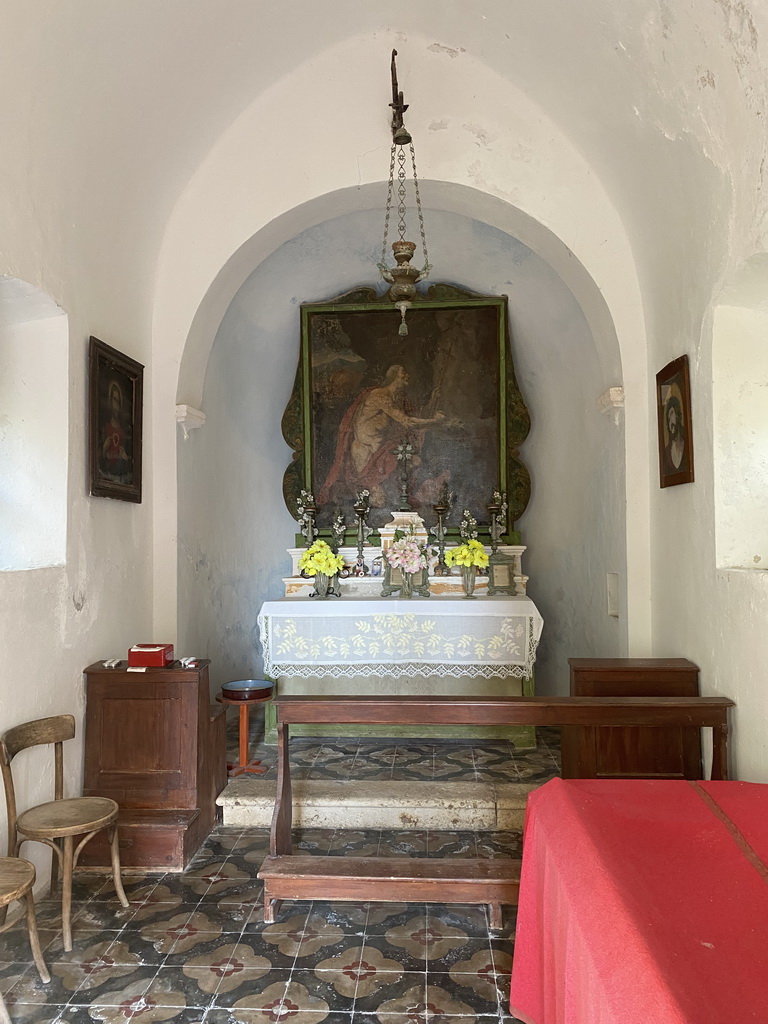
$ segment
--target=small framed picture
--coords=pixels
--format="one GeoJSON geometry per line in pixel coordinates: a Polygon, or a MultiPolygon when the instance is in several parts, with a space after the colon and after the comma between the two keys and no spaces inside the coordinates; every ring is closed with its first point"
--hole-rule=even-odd
{"type": "Polygon", "coordinates": [[[412,593],[426,597],[430,597],[429,580],[427,570],[422,569],[415,573],[407,575],[411,578],[406,581],[405,575],[399,567],[392,567],[385,557],[384,561],[384,575],[381,596],[386,597],[400,593],[404,585],[408,586],[412,593]]]}
{"type": "Polygon", "coordinates": [[[142,499],[142,433],[143,365],[91,336],[89,344],[89,436],[90,494],[139,503],[142,499]]]}
{"type": "Polygon", "coordinates": [[[691,402],[688,357],[684,355],[670,362],[656,375],[660,484],[661,488],[694,481],[694,463],[691,402]]]}
{"type": "Polygon", "coordinates": [[[514,596],[516,592],[514,561],[508,556],[498,552],[489,556],[488,575],[488,595],[504,594],[514,596]]]}

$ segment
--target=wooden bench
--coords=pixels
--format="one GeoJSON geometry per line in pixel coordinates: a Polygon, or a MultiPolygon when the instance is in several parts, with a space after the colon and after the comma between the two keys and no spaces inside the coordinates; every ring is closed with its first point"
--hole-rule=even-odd
{"type": "Polygon", "coordinates": [[[551,697],[479,697],[277,696],[274,701],[277,718],[277,793],[270,834],[270,852],[257,876],[264,881],[264,919],[272,924],[281,899],[327,899],[343,901],[473,903],[489,905],[491,929],[501,928],[501,905],[517,904],[521,861],[514,859],[350,857],[292,855],[292,799],[288,741],[290,724],[357,724],[390,725],[419,724],[571,726],[607,727],[628,726],[651,727],[674,726],[708,727],[713,730],[712,779],[727,779],[727,712],[734,702],[722,697],[551,697]]]}

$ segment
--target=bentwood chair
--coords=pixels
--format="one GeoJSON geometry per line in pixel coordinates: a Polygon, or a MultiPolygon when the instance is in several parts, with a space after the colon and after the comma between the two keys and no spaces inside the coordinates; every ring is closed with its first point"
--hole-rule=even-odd
{"type": "MultiPolygon", "coordinates": [[[[33,957],[41,980],[45,983],[50,982],[50,976],[42,956],[38,935],[32,889],[36,878],[36,869],[30,861],[16,857],[0,858],[0,907],[5,912],[9,904],[17,900],[25,905],[28,934],[33,957]]],[[[16,922],[15,921],[0,924],[0,933],[4,932],[16,922]]],[[[0,1022],[4,1021],[2,1009],[0,1005],[0,1022]]]]}
{"type": "Polygon", "coordinates": [[[75,736],[75,721],[72,715],[60,715],[19,725],[5,732],[0,741],[0,767],[5,787],[8,822],[8,856],[18,856],[22,843],[29,841],[40,842],[52,847],[51,894],[56,890],[59,867],[62,874],[62,922],[64,949],[69,952],[72,948],[71,921],[71,899],[72,877],[79,855],[86,843],[102,829],[106,829],[110,840],[112,872],[117,895],[124,908],[129,906],[121,881],[117,827],[118,805],[114,800],[103,797],[82,797],[63,799],[63,742],[75,736]],[[55,744],[54,800],[32,807],[17,816],[15,792],[11,767],[12,760],[21,751],[34,746],[55,744]]]}

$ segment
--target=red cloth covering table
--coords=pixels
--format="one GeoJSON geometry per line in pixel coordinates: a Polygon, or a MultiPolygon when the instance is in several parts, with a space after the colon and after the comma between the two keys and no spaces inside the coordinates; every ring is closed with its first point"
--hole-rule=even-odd
{"type": "Polygon", "coordinates": [[[528,1024],[739,1024],[768,1021],[768,785],[740,782],[565,780],[554,779],[529,796],[525,825],[521,881],[511,987],[511,1013],[528,1024]]]}

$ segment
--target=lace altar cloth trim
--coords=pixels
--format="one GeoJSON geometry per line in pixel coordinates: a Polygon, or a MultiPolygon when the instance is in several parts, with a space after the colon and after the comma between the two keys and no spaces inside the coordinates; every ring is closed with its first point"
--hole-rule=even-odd
{"type": "Polygon", "coordinates": [[[477,605],[443,600],[404,609],[401,601],[371,600],[310,602],[306,598],[265,603],[258,619],[266,676],[277,676],[342,678],[351,674],[363,677],[385,675],[390,677],[427,676],[483,678],[528,678],[532,672],[543,622],[533,603],[527,598],[478,599],[477,605]]]}

